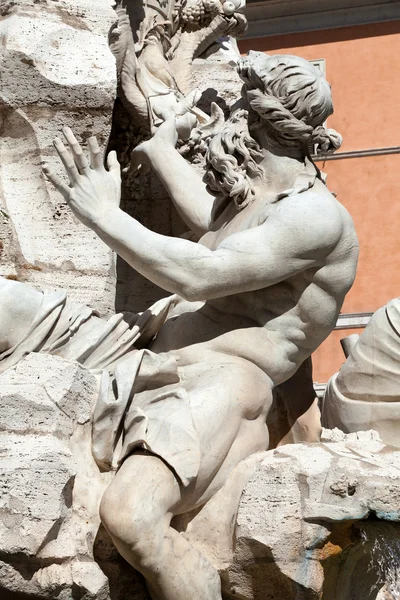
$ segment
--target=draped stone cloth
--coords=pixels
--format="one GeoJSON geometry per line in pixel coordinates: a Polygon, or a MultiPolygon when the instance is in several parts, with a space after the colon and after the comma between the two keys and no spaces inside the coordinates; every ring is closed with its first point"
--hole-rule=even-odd
{"type": "Polygon", "coordinates": [[[159,355],[142,348],[149,344],[165,321],[177,297],[173,296],[162,299],[140,314],[122,313],[114,315],[107,320],[99,318],[93,310],[83,305],[77,305],[69,301],[65,290],[43,295],[41,305],[25,337],[16,345],[0,355],[0,373],[13,366],[30,352],[43,352],[76,361],[95,372],[101,373],[99,394],[92,416],[92,452],[95,460],[101,470],[110,470],[117,467],[136,448],[142,448],[159,456],[168,463],[183,484],[187,485],[196,477],[200,461],[200,454],[198,438],[193,424],[189,400],[178,376],[176,357],[167,354],[159,355]]]}
{"type": "Polygon", "coordinates": [[[87,368],[96,371],[106,369],[112,372],[119,359],[133,349],[138,341],[142,347],[151,340],[165,321],[169,309],[175,299],[174,295],[157,302],[145,312],[139,314],[127,313],[118,313],[106,320],[98,317],[96,311],[84,305],[77,305],[69,301],[65,290],[52,293],[43,293],[41,305],[25,337],[13,347],[0,354],[0,373],[14,365],[30,352],[44,352],[78,362],[87,368]]]}
{"type": "Polygon", "coordinates": [[[118,363],[112,376],[107,371],[103,372],[98,400],[93,415],[92,440],[92,449],[93,455],[100,469],[109,470],[121,464],[125,458],[138,448],[142,448],[160,457],[170,466],[185,487],[197,476],[201,457],[198,436],[193,423],[190,402],[186,391],[179,378],[176,359],[173,355],[164,354],[159,355],[145,349],[132,353],[118,363]],[[116,454],[115,450],[122,430],[122,446],[116,454]]]}
{"type": "Polygon", "coordinates": [[[336,382],[340,392],[350,399],[371,402],[400,402],[400,297],[391,301],[384,307],[375,312],[369,323],[352,350],[349,357],[339,372],[336,382]]]}
{"type": "Polygon", "coordinates": [[[338,427],[347,432],[370,429],[377,429],[385,442],[400,445],[400,297],[391,301],[384,307],[375,312],[366,328],[353,348],[348,358],[337,374],[329,381],[324,398],[322,420],[325,427],[331,428],[338,427]]]}
{"type": "Polygon", "coordinates": [[[101,373],[99,396],[92,415],[92,453],[99,467],[104,470],[115,468],[137,447],[144,448],[163,458],[176,473],[185,486],[197,475],[200,458],[197,435],[193,426],[190,407],[185,391],[180,384],[175,356],[158,355],[142,347],[149,344],[164,323],[177,297],[173,296],[162,299],[141,314],[122,313],[114,315],[107,320],[99,318],[93,310],[83,305],[77,305],[69,301],[65,290],[53,293],[43,294],[41,305],[25,337],[17,344],[0,355],[0,373],[15,365],[30,352],[43,352],[76,361],[95,372],[101,373]],[[132,402],[134,395],[138,391],[142,391],[137,402],[132,402]],[[116,446],[121,437],[122,446],[116,456],[116,446]]]}

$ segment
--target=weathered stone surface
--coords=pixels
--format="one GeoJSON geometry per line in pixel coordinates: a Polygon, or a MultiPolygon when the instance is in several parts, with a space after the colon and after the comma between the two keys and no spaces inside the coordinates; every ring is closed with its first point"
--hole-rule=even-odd
{"type": "Polygon", "coordinates": [[[103,148],[108,138],[116,85],[115,64],[107,43],[107,33],[115,18],[110,1],[71,0],[67,2],[23,0],[1,3],[0,37],[1,43],[0,80],[0,116],[2,124],[2,138],[0,150],[0,274],[31,283],[42,289],[68,288],[71,297],[81,302],[94,305],[104,314],[114,309],[114,255],[94,234],[75,219],[60,196],[45,180],[41,171],[41,163],[47,162],[59,171],[51,142],[63,125],[70,125],[79,139],[84,140],[95,134],[103,148]]]}
{"type": "MultiPolygon", "coordinates": [[[[385,446],[380,442],[360,442],[334,444],[290,445],[267,454],[251,477],[242,496],[237,520],[236,547],[233,562],[224,575],[231,597],[259,600],[266,598],[287,600],[321,598],[324,584],[324,570],[335,555],[345,551],[349,545],[362,546],[360,535],[357,542],[357,525],[353,526],[353,541],[349,532],[342,534],[340,530],[350,528],[353,522],[360,522],[373,513],[380,520],[400,521],[400,451],[385,446]]],[[[332,598],[346,598],[345,590],[337,589],[332,598]]],[[[353,590],[353,598],[365,598],[360,591],[353,590]]],[[[396,526],[397,536],[400,537],[400,526],[396,526]]]]}
{"type": "Polygon", "coordinates": [[[0,376],[2,404],[2,410],[0,414],[0,431],[11,433],[36,434],[53,434],[59,437],[69,437],[73,432],[75,420],[79,424],[87,423],[90,419],[91,403],[97,392],[97,381],[95,377],[90,375],[76,363],[68,362],[54,356],[46,356],[44,369],[43,356],[39,354],[32,354],[14,368],[8,370],[0,376]]]}
{"type": "Polygon", "coordinates": [[[102,495],[113,474],[100,474],[91,454],[91,410],[98,393],[98,377],[78,364],[45,354],[30,354],[16,366],[0,376],[0,598],[16,600],[14,594],[24,594],[24,598],[69,600],[78,596],[81,600],[144,600],[148,598],[142,578],[120,557],[100,523],[98,506],[102,495]]]}
{"type": "MultiPolygon", "coordinates": [[[[233,473],[225,486],[188,525],[181,526],[185,533],[218,568],[222,578],[225,598],[247,600],[314,600],[318,599],[331,600],[345,599],[366,600],[376,584],[375,595],[385,582],[386,572],[400,567],[390,563],[390,552],[378,552],[376,548],[377,539],[389,545],[395,557],[400,544],[400,450],[383,445],[374,432],[362,432],[358,440],[356,435],[343,436],[340,442],[288,445],[267,453],[260,453],[243,462],[233,473]],[[355,585],[362,570],[369,566],[369,574],[363,585],[355,585]],[[244,489],[235,520],[235,498],[241,485],[244,489]]],[[[325,438],[329,439],[329,431],[324,431],[325,438]]]]}
{"type": "Polygon", "coordinates": [[[90,453],[90,412],[97,390],[97,378],[77,364],[52,356],[37,354],[31,354],[14,368],[7,371],[0,377],[0,500],[1,506],[0,529],[0,591],[21,592],[44,598],[70,598],[72,586],[85,591],[90,598],[102,598],[98,591],[108,582],[100,568],[93,561],[93,543],[98,527],[98,502],[107,479],[98,473],[90,453]]]}
{"type": "Polygon", "coordinates": [[[64,442],[50,435],[37,435],[31,434],[21,435],[2,433],[0,437],[0,483],[2,494],[2,516],[0,524],[0,552],[12,554],[23,553],[27,556],[38,555],[47,542],[52,539],[66,516],[72,500],[73,479],[76,473],[73,458],[70,450],[64,442]]]}

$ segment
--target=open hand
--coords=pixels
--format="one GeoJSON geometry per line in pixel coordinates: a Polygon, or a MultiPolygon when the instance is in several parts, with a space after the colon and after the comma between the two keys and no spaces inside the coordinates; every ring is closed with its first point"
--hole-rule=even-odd
{"type": "Polygon", "coordinates": [[[95,226],[97,221],[105,216],[108,212],[118,208],[121,194],[121,183],[120,166],[114,151],[110,152],[107,158],[107,171],[103,163],[103,156],[95,137],[89,138],[88,143],[90,163],[83,153],[80,145],[69,127],[63,127],[63,134],[69,146],[68,150],[60,138],[55,138],[54,145],[63,164],[70,181],[69,186],[46,165],[43,169],[46,176],[65,199],[73,212],[82,223],[91,228],[95,226]]]}

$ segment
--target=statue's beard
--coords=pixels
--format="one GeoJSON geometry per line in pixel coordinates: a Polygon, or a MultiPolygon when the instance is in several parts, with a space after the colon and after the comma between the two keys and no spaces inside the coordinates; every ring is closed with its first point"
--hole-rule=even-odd
{"type": "Polygon", "coordinates": [[[240,211],[252,200],[254,194],[252,183],[253,179],[262,175],[263,171],[258,164],[263,157],[260,147],[250,133],[248,123],[248,112],[243,109],[238,109],[232,114],[219,133],[212,138],[206,156],[206,168],[205,181],[213,193],[220,197],[231,197],[240,211]]]}

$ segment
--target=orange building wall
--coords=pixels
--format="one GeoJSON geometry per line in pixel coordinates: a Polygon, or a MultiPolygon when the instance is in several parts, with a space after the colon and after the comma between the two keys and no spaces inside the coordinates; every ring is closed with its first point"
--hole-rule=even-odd
{"type": "Polygon", "coordinates": [[[326,162],[323,169],[328,175],[328,185],[331,190],[337,193],[339,201],[345,206],[352,216],[360,243],[360,255],[355,283],[346,298],[342,312],[372,312],[392,298],[400,295],[400,154],[358,158],[326,162]]]}
{"type": "MultiPolygon", "coordinates": [[[[335,113],[328,121],[328,127],[332,127],[343,135],[344,141],[341,151],[351,151],[400,146],[400,21],[389,23],[246,40],[240,41],[240,49],[244,53],[251,49],[273,54],[286,53],[298,55],[310,60],[324,58],[326,62],[326,76],[332,87],[335,113]]],[[[369,312],[375,310],[392,298],[400,295],[400,154],[335,160],[318,165],[328,174],[328,186],[349,211],[354,220],[360,243],[360,260],[355,284],[346,299],[342,312],[369,312]]],[[[344,359],[339,340],[349,333],[360,333],[361,330],[335,331],[313,356],[315,381],[324,382],[339,368],[344,359]]]]}
{"type": "Polygon", "coordinates": [[[316,383],[326,383],[331,376],[338,371],[345,360],[345,356],[341,347],[340,340],[352,334],[361,334],[363,330],[361,329],[347,329],[345,330],[334,330],[331,334],[313,355],[313,378],[316,383]]]}

